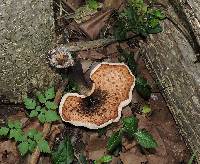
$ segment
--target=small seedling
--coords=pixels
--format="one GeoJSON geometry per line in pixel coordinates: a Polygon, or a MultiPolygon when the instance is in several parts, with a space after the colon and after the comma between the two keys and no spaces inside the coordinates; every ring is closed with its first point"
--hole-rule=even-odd
{"type": "Polygon", "coordinates": [[[150,85],[148,84],[147,80],[140,76],[139,75],[136,79],[136,87],[135,85],[136,89],[136,90],[140,96],[146,100],[148,100],[150,98],[151,94],[152,91],[150,90],[152,90],[150,85]]]}
{"type": "Polygon", "coordinates": [[[166,18],[165,17],[165,16],[161,10],[152,7],[145,4],[143,0],[129,0],[129,3],[127,7],[123,12],[119,13],[118,19],[114,27],[114,34],[117,39],[120,40],[127,38],[127,33],[130,32],[146,37],[150,34],[158,33],[162,31],[162,26],[161,28],[160,21],[166,18]]]}
{"type": "Polygon", "coordinates": [[[27,132],[25,133],[22,129],[22,124],[18,121],[14,121],[16,122],[8,122],[7,126],[5,127],[1,127],[0,130],[0,136],[4,137],[8,137],[9,139],[13,139],[17,142],[18,146],[17,146],[21,156],[23,156],[27,154],[29,152],[33,152],[37,145],[40,151],[41,152],[46,153],[50,153],[50,148],[47,141],[44,139],[42,133],[38,131],[35,129],[31,129],[27,132]]]}
{"type": "Polygon", "coordinates": [[[144,105],[141,110],[142,114],[146,116],[147,116],[151,115],[152,111],[149,105],[144,105]]]}
{"type": "Polygon", "coordinates": [[[69,137],[67,137],[62,141],[61,141],[59,145],[57,150],[54,152],[52,154],[53,163],[55,164],[59,164],[63,163],[70,164],[74,161],[74,151],[71,141],[69,137]]]}
{"type": "Polygon", "coordinates": [[[41,123],[45,123],[48,122],[48,123],[56,121],[60,119],[60,118],[57,113],[56,110],[58,108],[57,104],[52,100],[55,98],[55,92],[54,87],[52,87],[43,92],[37,92],[36,94],[37,98],[37,102],[35,99],[27,98],[24,99],[24,103],[27,110],[30,111],[29,117],[34,118],[32,117],[37,117],[41,123]]]}
{"type": "Polygon", "coordinates": [[[153,137],[149,132],[144,129],[138,129],[138,119],[135,117],[128,117],[123,119],[123,128],[116,132],[112,134],[112,135],[109,139],[107,145],[107,150],[112,153],[115,150],[122,144],[122,137],[127,135],[131,138],[134,138],[138,143],[140,145],[144,148],[156,148],[158,145],[154,138],[153,137]]]}
{"type": "Polygon", "coordinates": [[[87,0],[86,3],[86,4],[89,8],[93,10],[97,10],[99,7],[99,2],[98,2],[95,0],[87,0]]]}
{"type": "Polygon", "coordinates": [[[103,156],[98,159],[94,161],[94,164],[104,164],[112,161],[112,156],[108,155],[104,155],[106,156],[103,156]]]}

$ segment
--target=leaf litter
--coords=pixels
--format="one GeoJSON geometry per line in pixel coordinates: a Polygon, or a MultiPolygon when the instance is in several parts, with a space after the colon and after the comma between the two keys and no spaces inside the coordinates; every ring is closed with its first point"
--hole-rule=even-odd
{"type": "MultiPolygon", "coordinates": [[[[132,47],[127,41],[120,43],[113,43],[107,46],[104,46],[101,50],[97,49],[77,52],[76,59],[80,61],[84,70],[89,69],[93,62],[98,61],[105,61],[126,62],[129,66],[133,66],[133,59],[137,58],[136,63],[138,68],[134,67],[141,76],[138,81],[135,89],[133,93],[133,99],[130,105],[125,108],[122,112],[122,119],[118,122],[112,124],[100,131],[94,131],[83,128],[79,128],[68,124],[59,123],[52,125],[52,131],[47,137],[53,149],[52,157],[41,156],[39,161],[47,161],[48,164],[53,159],[54,163],[73,163],[71,162],[84,164],[89,162],[100,163],[109,162],[113,164],[123,163],[124,164],[138,164],[142,163],[157,164],[169,164],[187,163],[190,158],[190,153],[178,131],[175,122],[157,85],[150,73],[145,66],[142,58],[135,55],[140,53],[140,49],[138,45],[132,47]],[[130,128],[125,126],[126,131],[130,131],[130,133],[134,133],[135,141],[130,138],[134,136],[122,137],[121,131],[123,124],[130,125],[137,120],[123,120],[133,116],[137,116],[139,130],[135,127],[130,128]],[[119,45],[125,51],[127,51],[132,57],[122,61],[121,54],[118,50],[119,45]],[[147,144],[140,138],[154,138],[156,142],[151,142],[147,144]],[[142,148],[138,143],[145,146],[142,148]],[[157,146],[154,150],[150,148],[157,146]]],[[[105,27],[108,28],[112,22],[109,20],[112,14],[109,12],[102,12],[96,11],[95,15],[90,15],[85,22],[77,23],[70,19],[65,21],[64,16],[57,21],[56,26],[61,29],[57,34],[59,42],[66,43],[70,41],[79,40],[86,41],[91,39],[95,39],[102,35],[106,35],[105,27]]],[[[27,161],[28,155],[24,160],[20,156],[15,142],[8,140],[1,140],[0,147],[0,163],[20,163],[20,161],[27,161]]],[[[11,120],[20,120],[24,131],[28,131],[32,128],[42,132],[42,125],[37,121],[29,119],[25,114],[24,110],[20,108],[20,111],[14,115],[9,116],[11,120]]],[[[75,12],[77,8],[85,4],[83,0],[70,1],[62,1],[62,7],[69,15],[71,11],[75,12]],[[72,9],[67,11],[68,8],[72,9]]],[[[112,9],[121,9],[125,1],[120,0],[105,0],[105,7],[112,9]]],[[[26,105],[30,109],[37,107],[34,101],[30,99],[26,105]]],[[[45,96],[50,99],[55,97],[46,91],[45,96]]],[[[38,94],[41,103],[45,103],[45,98],[38,94]]],[[[55,107],[51,104],[46,104],[50,109],[55,107]]],[[[27,143],[21,146],[24,152],[27,143]]],[[[46,142],[40,145],[41,149],[45,146],[46,142]]],[[[84,92],[84,88],[79,88],[80,92],[84,92]]],[[[59,5],[58,0],[54,1],[59,5]]],[[[62,15],[55,14],[57,17],[62,15]]],[[[62,9],[58,7],[58,11],[62,9]]]]}

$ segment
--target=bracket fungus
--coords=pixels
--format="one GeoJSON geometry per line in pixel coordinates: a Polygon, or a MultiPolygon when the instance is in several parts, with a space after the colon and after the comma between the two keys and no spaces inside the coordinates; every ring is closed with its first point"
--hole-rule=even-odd
{"type": "Polygon", "coordinates": [[[113,122],[118,122],[121,116],[122,108],[130,103],[132,98],[132,91],[135,85],[135,78],[127,66],[123,63],[104,63],[106,62],[98,64],[91,72],[90,75],[91,81],[92,79],[93,85],[91,91],[88,96],[82,95],[75,93],[68,93],[63,96],[59,108],[59,113],[63,121],[68,122],[76,126],[82,126],[86,127],[90,129],[95,129],[102,128],[113,122]]]}

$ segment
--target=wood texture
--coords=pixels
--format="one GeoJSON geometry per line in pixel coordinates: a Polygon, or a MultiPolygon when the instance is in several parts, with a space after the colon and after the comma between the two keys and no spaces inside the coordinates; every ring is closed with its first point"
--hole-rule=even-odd
{"type": "Polygon", "coordinates": [[[170,109],[180,129],[181,133],[190,145],[194,152],[197,152],[198,160],[200,163],[200,70],[200,63],[194,64],[194,62],[196,59],[194,50],[191,46],[188,41],[180,31],[168,20],[163,23],[164,32],[156,35],[152,35],[148,42],[143,48],[143,54],[146,61],[148,67],[156,78],[163,89],[163,93],[166,99],[170,109]]]}

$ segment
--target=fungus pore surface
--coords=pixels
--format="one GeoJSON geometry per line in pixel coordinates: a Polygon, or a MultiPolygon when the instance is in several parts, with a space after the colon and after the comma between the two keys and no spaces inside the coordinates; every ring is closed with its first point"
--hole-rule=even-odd
{"type": "Polygon", "coordinates": [[[88,96],[80,95],[76,93],[68,93],[64,95],[60,103],[59,112],[63,121],[71,123],[77,126],[83,126],[92,129],[96,129],[104,127],[113,122],[118,122],[121,116],[121,111],[123,107],[129,104],[132,98],[132,91],[134,87],[135,83],[135,78],[134,76],[126,65],[122,63],[101,63],[94,68],[91,73],[90,77],[93,82],[93,86],[91,92],[88,96]]]}

